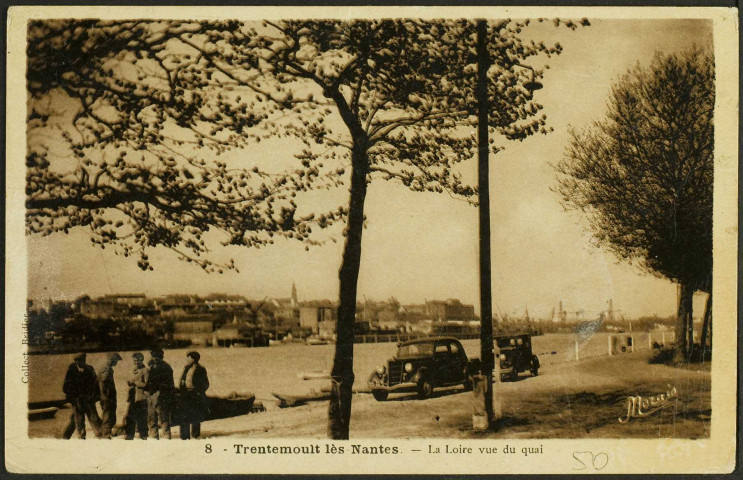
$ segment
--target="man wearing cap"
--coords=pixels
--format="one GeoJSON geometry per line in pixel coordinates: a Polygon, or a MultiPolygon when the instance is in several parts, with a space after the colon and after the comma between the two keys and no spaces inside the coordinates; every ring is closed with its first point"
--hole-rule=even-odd
{"type": "Polygon", "coordinates": [[[118,353],[114,352],[107,355],[107,362],[100,370],[98,376],[98,380],[101,408],[101,437],[110,439],[112,429],[116,423],[117,397],[113,368],[122,358],[118,353]]]}
{"type": "Polygon", "coordinates": [[[86,438],[85,418],[86,414],[96,434],[100,436],[101,422],[95,407],[95,402],[97,398],[97,380],[95,370],[86,363],[86,354],[80,353],[74,357],[74,362],[68,367],[63,386],[63,391],[68,402],[72,403],[73,409],[70,421],[63,434],[64,438],[71,438],[73,432],[77,429],[78,437],[82,439],[86,438]]]}
{"type": "Polygon", "coordinates": [[[148,375],[148,370],[144,364],[144,354],[137,352],[132,355],[134,363],[134,368],[131,376],[128,381],[130,390],[128,395],[129,407],[125,420],[126,424],[126,440],[133,440],[136,432],[138,432],[141,439],[147,439],[148,435],[148,414],[147,395],[145,391],[148,375]]]}
{"type": "Polygon", "coordinates": [[[209,386],[209,382],[206,369],[198,363],[200,359],[200,353],[193,351],[187,354],[187,363],[181,376],[179,387],[181,394],[181,414],[180,433],[181,439],[186,440],[190,438],[199,438],[200,434],[200,423],[203,419],[207,408],[206,391],[209,386]]]}
{"type": "Polygon", "coordinates": [[[173,369],[163,360],[164,352],[160,349],[156,349],[151,351],[152,358],[148,376],[145,387],[148,397],[148,413],[149,435],[156,439],[160,438],[159,431],[162,427],[164,437],[170,439],[171,437],[171,432],[170,428],[172,407],[174,402],[174,390],[173,369]]]}

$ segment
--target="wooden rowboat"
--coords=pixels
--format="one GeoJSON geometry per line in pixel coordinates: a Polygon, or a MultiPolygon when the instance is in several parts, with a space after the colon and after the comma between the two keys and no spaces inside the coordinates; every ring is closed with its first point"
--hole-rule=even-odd
{"type": "Polygon", "coordinates": [[[327,379],[331,378],[330,372],[326,371],[311,371],[313,372],[301,373],[297,374],[298,377],[304,380],[327,379]]]}
{"type": "Polygon", "coordinates": [[[65,404],[69,403],[66,399],[62,398],[55,399],[42,401],[28,402],[28,410],[36,410],[48,408],[53,407],[62,408],[65,404]]]}
{"type": "Polygon", "coordinates": [[[56,414],[59,408],[55,407],[46,407],[48,408],[34,409],[28,411],[28,421],[34,421],[41,420],[53,418],[56,414]]]}
{"type": "Polygon", "coordinates": [[[221,397],[211,396],[207,396],[208,413],[206,417],[205,421],[227,418],[249,414],[253,412],[253,407],[255,399],[255,395],[251,393],[238,393],[234,392],[226,396],[221,397]]]}
{"type": "Polygon", "coordinates": [[[309,402],[329,400],[330,398],[330,390],[323,389],[319,391],[313,390],[309,393],[304,395],[292,395],[273,393],[271,394],[279,400],[279,407],[283,408],[299,406],[309,402]]]}

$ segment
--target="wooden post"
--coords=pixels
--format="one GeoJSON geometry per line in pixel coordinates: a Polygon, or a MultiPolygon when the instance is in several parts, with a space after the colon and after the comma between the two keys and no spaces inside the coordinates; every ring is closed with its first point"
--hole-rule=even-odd
{"type": "Polygon", "coordinates": [[[631,335],[629,336],[631,343],[631,352],[635,353],[635,344],[633,335],[631,335]]]}
{"type": "Polygon", "coordinates": [[[608,355],[611,356],[613,355],[612,348],[612,337],[610,334],[607,338],[608,342],[608,355]]]}
{"type": "Polygon", "coordinates": [[[478,195],[479,235],[480,311],[481,317],[480,340],[481,375],[486,377],[482,400],[485,410],[485,421],[488,426],[493,415],[493,394],[492,371],[495,365],[494,354],[492,315],[491,247],[490,201],[489,188],[489,157],[490,151],[488,121],[490,110],[488,94],[488,70],[492,64],[489,56],[487,35],[488,27],[486,19],[478,19],[476,23],[477,43],[476,47],[477,63],[477,81],[476,88],[478,127],[478,195]]]}
{"type": "Polygon", "coordinates": [[[475,375],[473,378],[473,413],[472,418],[473,426],[473,430],[478,431],[483,431],[489,429],[489,415],[485,407],[485,402],[488,377],[483,375],[475,375]]]}
{"type": "MultiPolygon", "coordinates": [[[[491,383],[492,397],[492,402],[493,400],[492,409],[493,409],[491,427],[496,427],[497,429],[498,422],[503,416],[503,406],[502,397],[499,393],[500,389],[496,388],[491,383]]],[[[499,366],[496,370],[498,381],[500,381],[500,369],[499,366]]],[[[488,381],[494,382],[495,380],[491,376],[488,381]]],[[[500,362],[495,362],[498,364],[500,362]]]]}
{"type": "Polygon", "coordinates": [[[575,340],[575,360],[576,362],[579,361],[579,343],[577,337],[575,340]]]}
{"type": "Polygon", "coordinates": [[[665,347],[665,333],[663,330],[661,333],[662,339],[661,337],[663,347],[665,347]]]}
{"type": "Polygon", "coordinates": [[[649,350],[652,350],[652,332],[648,332],[648,346],[649,350]]]}

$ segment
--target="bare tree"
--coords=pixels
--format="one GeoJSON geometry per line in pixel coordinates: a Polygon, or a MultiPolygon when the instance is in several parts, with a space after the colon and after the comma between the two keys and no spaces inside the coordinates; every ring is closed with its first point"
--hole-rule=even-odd
{"type": "Polygon", "coordinates": [[[713,151],[714,137],[713,113],[715,97],[713,60],[709,52],[696,48],[676,55],[657,55],[648,68],[637,66],[613,85],[609,99],[607,117],[582,131],[572,131],[570,144],[563,159],[555,166],[559,176],[559,191],[566,205],[586,213],[597,242],[611,250],[620,259],[635,262],[651,273],[680,283],[680,295],[676,331],[677,360],[688,359],[693,340],[692,321],[692,297],[695,291],[711,292],[712,272],[713,151]]]}

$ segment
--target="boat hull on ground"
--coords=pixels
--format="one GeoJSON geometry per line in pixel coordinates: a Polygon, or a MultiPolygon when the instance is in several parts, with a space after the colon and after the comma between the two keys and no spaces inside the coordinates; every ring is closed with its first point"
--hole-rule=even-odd
{"type": "Polygon", "coordinates": [[[46,407],[48,408],[34,409],[28,411],[28,421],[34,421],[41,420],[53,418],[56,414],[59,408],[55,407],[46,407]]]}
{"type": "Polygon", "coordinates": [[[242,393],[238,394],[232,394],[222,397],[207,396],[207,401],[209,412],[206,417],[205,421],[234,417],[252,413],[255,399],[255,395],[251,393],[242,393]]]}
{"type": "MultiPolygon", "coordinates": [[[[255,395],[251,393],[236,393],[234,392],[226,396],[207,396],[204,414],[202,421],[209,421],[235,417],[252,413],[255,399],[255,395]]],[[[181,395],[177,391],[176,398],[175,407],[172,413],[173,423],[178,424],[184,420],[183,417],[184,406],[181,400],[181,395]]]]}
{"type": "Polygon", "coordinates": [[[61,408],[66,404],[70,402],[63,398],[60,398],[51,400],[28,402],[28,410],[36,410],[48,408],[52,407],[61,408]]]}
{"type": "Polygon", "coordinates": [[[292,395],[273,393],[271,394],[279,400],[279,407],[282,408],[293,407],[302,405],[308,402],[330,400],[330,390],[323,390],[321,391],[312,391],[311,393],[304,395],[292,395]]]}

